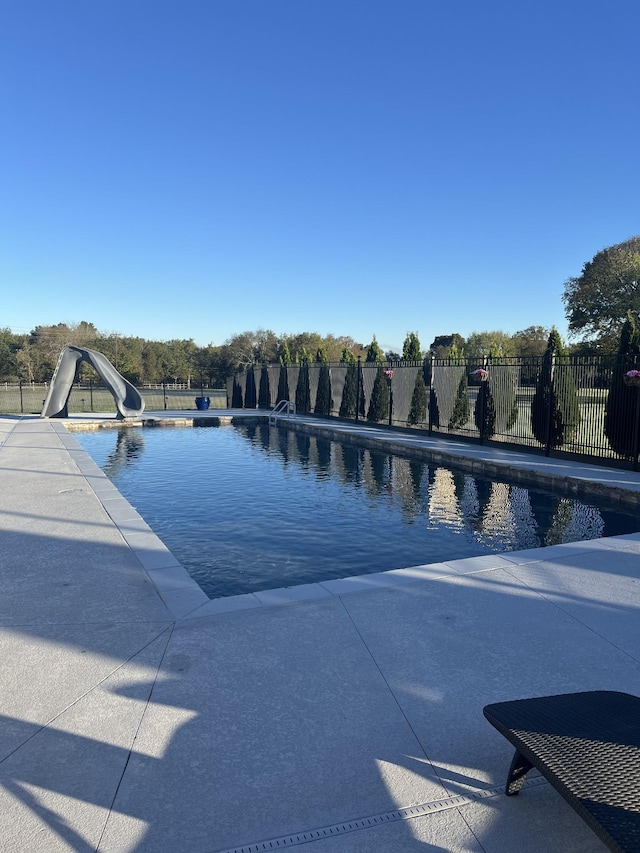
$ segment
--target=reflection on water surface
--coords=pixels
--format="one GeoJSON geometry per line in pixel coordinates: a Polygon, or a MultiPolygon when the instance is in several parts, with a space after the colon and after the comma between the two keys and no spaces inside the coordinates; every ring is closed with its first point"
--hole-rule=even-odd
{"type": "Polygon", "coordinates": [[[460,471],[316,438],[303,433],[260,426],[206,428],[124,429],[76,434],[77,438],[201,586],[212,597],[249,592],[461,558],[632,532],[640,527],[634,516],[566,497],[487,480],[460,471]]]}

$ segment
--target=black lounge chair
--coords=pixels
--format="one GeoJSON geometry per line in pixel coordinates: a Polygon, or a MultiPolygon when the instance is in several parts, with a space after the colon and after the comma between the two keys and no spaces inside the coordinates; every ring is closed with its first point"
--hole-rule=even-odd
{"type": "Polygon", "coordinates": [[[619,853],[640,853],[640,698],[626,693],[607,691],[593,691],[503,702],[488,705],[482,710],[487,720],[515,746],[515,754],[507,777],[506,795],[517,795],[528,771],[534,767],[545,777],[610,849],[619,853]]]}

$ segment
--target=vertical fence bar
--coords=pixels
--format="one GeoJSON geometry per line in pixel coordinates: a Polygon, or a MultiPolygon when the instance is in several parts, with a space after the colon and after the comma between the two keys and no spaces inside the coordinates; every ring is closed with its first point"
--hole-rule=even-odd
{"type": "Polygon", "coordinates": [[[357,362],[357,368],[356,391],[356,402],[355,421],[358,422],[359,420],[360,401],[361,389],[361,357],[362,356],[358,355],[357,362]]]}

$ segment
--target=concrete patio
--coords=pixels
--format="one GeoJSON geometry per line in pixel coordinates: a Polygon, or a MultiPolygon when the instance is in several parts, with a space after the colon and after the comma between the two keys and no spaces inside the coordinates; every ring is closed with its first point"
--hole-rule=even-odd
{"type": "MultiPolygon", "coordinates": [[[[0,568],[3,590],[0,600],[0,775],[0,848],[4,851],[99,851],[103,853],[249,853],[302,846],[313,852],[466,851],[473,853],[594,853],[606,848],[545,781],[533,776],[516,799],[502,793],[512,748],[482,717],[483,705],[500,700],[591,689],[611,689],[640,694],[640,534],[450,562],[210,602],[59,420],[0,417],[0,568]]],[[[472,446],[424,440],[432,453],[455,453],[468,464],[497,462],[533,477],[564,478],[609,489],[617,496],[640,493],[640,474],[472,446]]],[[[399,433],[376,434],[391,445],[403,441],[399,433]]]]}

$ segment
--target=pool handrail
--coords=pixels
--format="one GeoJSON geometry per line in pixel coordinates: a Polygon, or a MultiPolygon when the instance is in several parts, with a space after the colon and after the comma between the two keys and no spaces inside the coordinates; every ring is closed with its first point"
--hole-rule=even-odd
{"type": "Polygon", "coordinates": [[[286,409],[286,417],[296,416],[296,406],[294,401],[282,400],[278,402],[269,415],[269,424],[276,424],[278,416],[284,416],[285,411],[286,409]]]}

